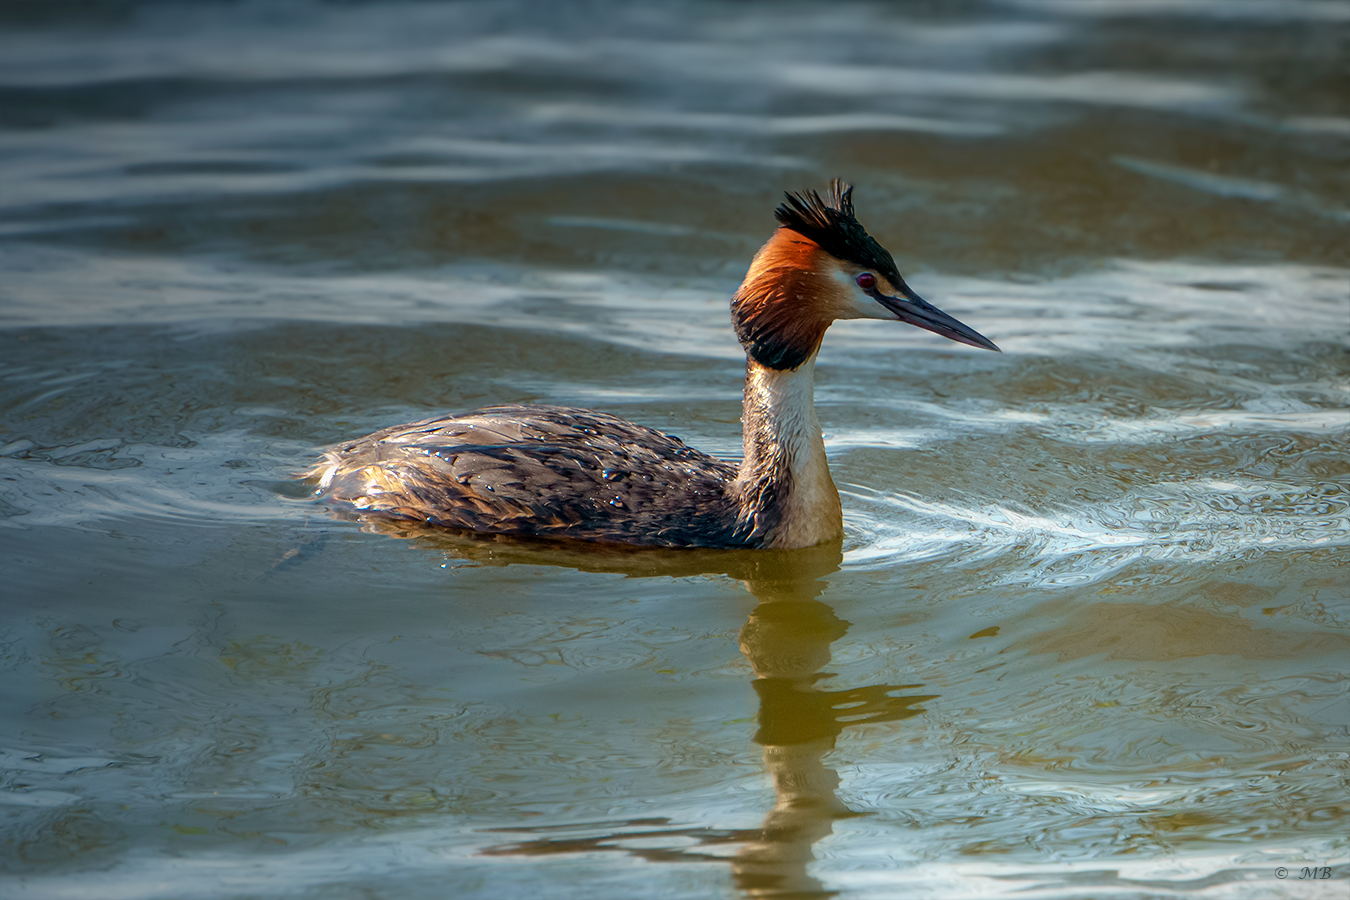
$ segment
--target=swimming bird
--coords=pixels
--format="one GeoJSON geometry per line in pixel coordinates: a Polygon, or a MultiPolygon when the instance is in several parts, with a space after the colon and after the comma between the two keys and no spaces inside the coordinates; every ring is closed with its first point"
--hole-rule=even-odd
{"type": "Polygon", "coordinates": [[[316,493],[368,515],[406,520],[481,534],[552,538],[649,547],[804,548],[843,537],[842,511],[813,402],[815,362],[826,330],[834,320],[861,318],[901,321],[968,345],[998,351],[995,343],[921,299],[903,280],[890,253],[871,237],[855,217],[851,186],[835,179],[825,197],[812,190],[790,194],[774,212],[779,228],[757,253],[731,303],[732,321],[747,358],[742,420],[743,457],[737,465],[690,448],[677,438],[599,411],[537,405],[499,406],[392,427],[328,449],[307,476],[317,481],[316,493]]]}

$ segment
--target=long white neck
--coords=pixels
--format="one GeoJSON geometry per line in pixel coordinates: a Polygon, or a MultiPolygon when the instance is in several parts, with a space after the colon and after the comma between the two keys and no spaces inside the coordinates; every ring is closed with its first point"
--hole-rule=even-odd
{"type": "Polygon", "coordinates": [[[774,370],[748,359],[742,417],[744,457],[734,486],[742,517],[767,546],[781,548],[805,547],[840,538],[843,532],[840,500],[829,471],[820,425],[815,414],[813,398],[815,355],[793,370],[774,370]]]}

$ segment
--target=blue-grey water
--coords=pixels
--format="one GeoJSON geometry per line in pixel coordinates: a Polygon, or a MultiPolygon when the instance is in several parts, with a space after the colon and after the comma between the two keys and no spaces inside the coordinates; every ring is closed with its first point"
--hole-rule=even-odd
{"type": "Polygon", "coordinates": [[[9,3],[0,9],[0,889],[5,898],[946,898],[1344,898],[1350,873],[1350,356],[1350,4],[1336,0],[974,0],[958,3],[9,3]],[[829,332],[818,370],[818,407],[847,522],[841,553],[634,553],[487,542],[335,516],[294,480],[324,444],[436,413],[506,402],[599,407],[735,457],[742,362],[726,306],[785,189],[822,188],[833,175],[854,181],[859,215],[923,296],[1000,343],[999,356],[886,322],[841,323],[829,332]]]}

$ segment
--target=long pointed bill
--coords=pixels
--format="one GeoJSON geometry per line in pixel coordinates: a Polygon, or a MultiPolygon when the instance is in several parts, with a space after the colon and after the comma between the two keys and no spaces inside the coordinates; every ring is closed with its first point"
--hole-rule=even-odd
{"type": "Polygon", "coordinates": [[[894,313],[899,320],[961,343],[998,352],[1002,352],[994,343],[968,326],[925,301],[906,286],[905,297],[893,297],[885,294],[873,295],[884,307],[894,313]]]}

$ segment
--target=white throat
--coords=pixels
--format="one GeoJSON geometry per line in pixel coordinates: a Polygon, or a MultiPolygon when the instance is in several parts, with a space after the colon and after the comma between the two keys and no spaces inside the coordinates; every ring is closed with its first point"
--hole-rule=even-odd
{"type": "Polygon", "coordinates": [[[822,434],[813,404],[815,356],[794,370],[774,370],[748,360],[742,418],[744,457],[736,482],[743,517],[754,519],[755,529],[766,539],[766,546],[782,548],[810,546],[842,537],[842,513],[838,494],[830,474],[822,434]]]}

